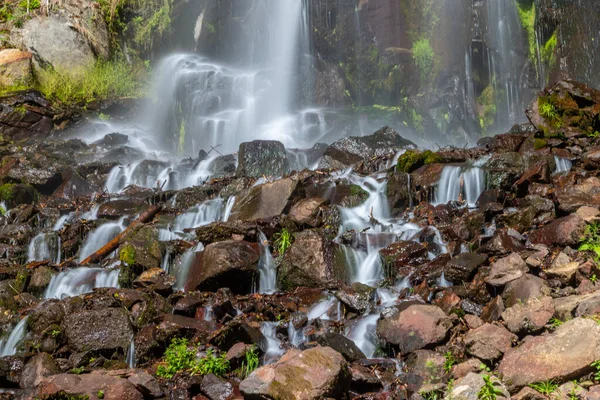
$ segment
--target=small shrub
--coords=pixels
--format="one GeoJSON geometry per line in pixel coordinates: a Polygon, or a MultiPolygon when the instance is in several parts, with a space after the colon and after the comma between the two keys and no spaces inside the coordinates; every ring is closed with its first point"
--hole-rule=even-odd
{"type": "Polygon", "coordinates": [[[496,400],[499,395],[503,396],[503,392],[496,387],[496,382],[493,381],[491,375],[484,375],[482,376],[484,383],[483,387],[480,390],[478,394],[478,399],[483,400],[496,400]]]}
{"type": "Polygon", "coordinates": [[[280,256],[284,255],[287,250],[291,245],[292,241],[292,237],[289,231],[284,227],[282,230],[274,235],[275,242],[274,243],[277,252],[280,256]]]}
{"type": "Polygon", "coordinates": [[[202,375],[213,374],[220,377],[224,375],[228,372],[229,368],[229,362],[226,358],[226,353],[222,353],[218,356],[213,354],[212,350],[207,351],[207,355],[196,362],[191,369],[191,374],[197,374],[202,375]]]}
{"type": "Polygon", "coordinates": [[[443,368],[446,374],[448,374],[451,372],[452,368],[456,363],[456,360],[452,352],[448,351],[445,355],[445,360],[443,368]]]}
{"type": "Polygon", "coordinates": [[[397,165],[397,170],[406,173],[410,173],[423,166],[435,163],[441,162],[442,160],[438,154],[428,150],[421,152],[417,150],[408,150],[399,157],[397,165]]]}
{"type": "Polygon", "coordinates": [[[246,351],[245,355],[245,359],[242,364],[238,370],[238,375],[243,379],[249,376],[254,370],[258,368],[259,364],[259,360],[258,353],[254,346],[246,351]]]}
{"type": "Polygon", "coordinates": [[[595,222],[587,225],[584,236],[582,239],[582,242],[579,248],[579,251],[591,251],[595,254],[596,262],[600,257],[600,224],[595,222]]]}
{"type": "Polygon", "coordinates": [[[600,360],[598,360],[590,364],[590,366],[596,369],[596,370],[593,377],[594,377],[594,381],[599,382],[600,382],[600,360]]]}
{"type": "Polygon", "coordinates": [[[157,370],[157,377],[171,379],[177,372],[186,371],[192,374],[196,374],[205,375],[211,373],[221,377],[229,371],[229,363],[225,356],[225,352],[218,356],[214,355],[213,351],[209,350],[204,358],[197,359],[196,355],[197,349],[194,345],[190,347],[187,339],[174,339],[166,350],[164,357],[164,361],[166,365],[160,365],[157,370]]]}
{"type": "Polygon", "coordinates": [[[421,84],[427,83],[433,69],[434,63],[434,57],[435,55],[428,38],[421,38],[414,43],[412,49],[414,62],[420,73],[421,84]]]}
{"type": "Polygon", "coordinates": [[[558,388],[558,387],[557,383],[556,385],[553,380],[547,380],[549,381],[540,382],[528,385],[532,388],[540,393],[548,396],[555,392],[558,388]]]}
{"type": "Polygon", "coordinates": [[[552,329],[555,329],[562,325],[564,322],[557,318],[554,317],[550,319],[549,324],[552,329]]]}
{"type": "Polygon", "coordinates": [[[539,108],[540,114],[541,115],[545,118],[549,120],[552,120],[558,117],[558,115],[555,108],[552,104],[548,103],[542,103],[539,108]]]}
{"type": "Polygon", "coordinates": [[[77,368],[73,368],[69,371],[72,373],[78,375],[83,373],[85,369],[84,367],[75,367],[77,368]]]}

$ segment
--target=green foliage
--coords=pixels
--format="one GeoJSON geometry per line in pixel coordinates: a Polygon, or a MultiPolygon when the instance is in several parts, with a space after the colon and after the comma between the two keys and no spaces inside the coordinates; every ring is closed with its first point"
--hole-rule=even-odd
{"type": "Polygon", "coordinates": [[[106,121],[110,120],[110,115],[102,113],[101,112],[98,116],[101,121],[106,121]]]}
{"type": "Polygon", "coordinates": [[[494,85],[490,84],[483,90],[481,94],[477,100],[478,106],[478,112],[479,116],[480,126],[482,133],[487,134],[489,129],[495,122],[497,111],[496,101],[496,97],[494,89],[494,85]]]}
{"type": "Polygon", "coordinates": [[[422,37],[413,44],[412,53],[413,51],[413,59],[418,70],[419,70],[421,83],[422,85],[426,84],[430,77],[433,70],[434,64],[434,57],[435,55],[428,38],[422,37]]]}
{"type": "Polygon", "coordinates": [[[552,329],[555,329],[561,326],[564,322],[557,318],[554,317],[550,319],[549,324],[552,329]]]}
{"type": "Polygon", "coordinates": [[[53,329],[50,333],[51,336],[55,338],[59,336],[61,333],[60,329],[55,329],[57,328],[53,329]]]}
{"type": "Polygon", "coordinates": [[[99,390],[97,394],[98,399],[103,399],[104,397],[104,392],[103,390],[99,390]]]}
{"type": "Polygon", "coordinates": [[[528,40],[529,53],[529,57],[531,61],[536,62],[536,55],[537,51],[536,38],[535,25],[536,15],[535,2],[531,1],[523,0],[517,0],[517,8],[521,24],[526,33],[528,40]]]}
{"type": "Polygon", "coordinates": [[[591,283],[595,284],[598,280],[598,278],[595,273],[589,278],[589,279],[591,283]]]}
{"type": "Polygon", "coordinates": [[[399,157],[397,165],[397,170],[406,173],[410,173],[423,166],[435,163],[438,163],[442,161],[441,157],[438,154],[428,150],[421,152],[417,150],[408,150],[399,157]]]}
{"type": "Polygon", "coordinates": [[[164,356],[165,365],[160,365],[157,370],[157,377],[171,379],[177,372],[186,371],[195,374],[205,375],[211,373],[221,377],[229,371],[229,363],[224,352],[218,356],[214,354],[212,350],[207,351],[206,356],[198,360],[196,356],[197,349],[194,345],[190,347],[187,339],[179,339],[175,338],[171,343],[167,349],[164,356]]]}
{"type": "Polygon", "coordinates": [[[591,367],[595,368],[596,371],[594,373],[594,381],[599,382],[600,382],[600,360],[597,360],[590,364],[591,367]]]}
{"type": "Polygon", "coordinates": [[[39,9],[41,6],[40,0],[23,0],[19,2],[18,7],[25,11],[39,9]]]}
{"type": "Polygon", "coordinates": [[[445,360],[443,368],[445,373],[448,374],[451,372],[452,368],[456,363],[456,360],[452,352],[448,351],[445,355],[445,360]]]}
{"type": "Polygon", "coordinates": [[[278,254],[282,256],[292,244],[292,236],[289,231],[284,227],[282,230],[274,235],[274,245],[278,254]]]}
{"type": "Polygon", "coordinates": [[[538,138],[534,138],[534,149],[537,150],[543,148],[547,146],[547,140],[538,138]]]}
{"type": "Polygon", "coordinates": [[[541,51],[541,57],[543,62],[550,66],[554,65],[556,61],[556,56],[555,51],[557,44],[557,32],[555,31],[552,35],[547,41],[544,45],[541,51]]]}
{"type": "Polygon", "coordinates": [[[120,261],[128,265],[134,265],[136,260],[136,251],[134,247],[130,245],[126,245],[121,248],[121,249],[119,253],[119,257],[120,261]]]}
{"type": "Polygon", "coordinates": [[[555,108],[552,104],[548,103],[541,103],[539,109],[540,113],[543,117],[547,119],[552,120],[558,117],[558,113],[557,113],[555,108]]]}
{"type": "Polygon", "coordinates": [[[4,216],[5,215],[7,211],[5,207],[4,208],[3,204],[0,204],[0,216],[4,216]]]}
{"type": "Polygon", "coordinates": [[[548,396],[555,392],[558,388],[558,385],[552,380],[548,380],[546,381],[540,382],[528,385],[532,388],[540,393],[548,396]]]}
{"type": "Polygon", "coordinates": [[[113,62],[97,61],[93,66],[84,69],[71,71],[60,71],[52,69],[43,70],[38,73],[38,89],[49,99],[68,105],[84,105],[91,102],[108,99],[130,97],[138,97],[142,95],[143,79],[127,63],[118,61],[113,62]]]}
{"type": "Polygon", "coordinates": [[[0,187],[0,201],[9,201],[13,198],[14,194],[14,190],[15,184],[5,184],[1,186],[0,187]]]}
{"type": "Polygon", "coordinates": [[[75,367],[77,368],[73,368],[69,371],[73,374],[74,374],[78,375],[83,373],[85,369],[84,367],[75,367]]]}
{"type": "Polygon", "coordinates": [[[484,383],[483,387],[480,390],[478,394],[478,399],[483,400],[496,400],[499,395],[503,395],[502,391],[496,387],[496,382],[494,382],[491,376],[486,374],[482,376],[484,383]]]}
{"type": "Polygon", "coordinates": [[[592,251],[595,257],[594,257],[597,262],[600,260],[600,223],[596,222],[592,222],[586,226],[584,237],[582,238],[582,242],[579,248],[579,251],[592,251]]]}
{"type": "Polygon", "coordinates": [[[443,399],[444,395],[445,394],[441,391],[437,390],[433,390],[429,391],[422,391],[418,394],[426,400],[436,400],[443,399]]]}

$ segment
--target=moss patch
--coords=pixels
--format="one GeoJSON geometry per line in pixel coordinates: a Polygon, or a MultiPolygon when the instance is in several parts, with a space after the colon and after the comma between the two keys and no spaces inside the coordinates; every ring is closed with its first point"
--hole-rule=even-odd
{"type": "Polygon", "coordinates": [[[130,245],[125,245],[120,249],[119,256],[121,262],[126,264],[129,265],[134,265],[136,261],[136,251],[134,247],[130,245]]]}
{"type": "Polygon", "coordinates": [[[517,0],[517,8],[521,24],[527,35],[528,41],[529,55],[529,59],[535,62],[537,57],[536,56],[537,50],[536,41],[535,24],[536,14],[535,3],[530,0],[517,0]]]}
{"type": "Polygon", "coordinates": [[[16,185],[14,184],[5,184],[1,186],[0,187],[0,201],[9,201],[13,199],[14,195],[14,189],[16,185]]]}
{"type": "Polygon", "coordinates": [[[408,150],[400,156],[397,166],[397,170],[406,173],[410,173],[423,166],[435,163],[438,163],[442,161],[441,157],[438,154],[428,150],[421,152],[417,150],[408,150]]]}

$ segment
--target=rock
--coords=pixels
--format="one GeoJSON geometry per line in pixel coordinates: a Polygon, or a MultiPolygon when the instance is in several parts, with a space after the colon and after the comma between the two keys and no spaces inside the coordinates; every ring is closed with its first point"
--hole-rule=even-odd
{"type": "Polygon", "coordinates": [[[471,358],[466,361],[456,365],[452,369],[452,378],[459,379],[465,376],[470,373],[478,373],[481,369],[481,361],[475,358],[471,358]]]}
{"type": "Polygon", "coordinates": [[[161,268],[152,268],[152,269],[145,271],[138,277],[137,277],[133,283],[133,288],[148,288],[162,294],[171,294],[173,285],[176,283],[176,278],[168,274],[161,268]]]}
{"type": "Polygon", "coordinates": [[[338,281],[343,281],[345,274],[345,265],[337,244],[326,240],[317,230],[306,230],[296,234],[292,246],[285,252],[278,275],[281,289],[286,290],[293,290],[300,286],[321,288],[331,285],[339,285],[338,281]]]}
{"type": "Polygon", "coordinates": [[[222,242],[213,243],[207,246],[191,267],[185,286],[188,290],[216,291],[223,287],[228,287],[235,293],[246,294],[251,292],[253,283],[258,271],[258,262],[260,258],[260,252],[256,245],[248,242],[231,240],[222,242]]]}
{"type": "Polygon", "coordinates": [[[406,370],[413,374],[423,378],[423,385],[420,387],[419,392],[429,392],[440,388],[445,371],[444,370],[444,365],[446,360],[444,355],[430,350],[417,350],[409,355],[406,359],[406,370]]]}
{"type": "Polygon", "coordinates": [[[408,276],[412,270],[412,268],[405,268],[410,265],[412,266],[424,264],[427,260],[427,248],[422,244],[415,241],[398,241],[379,251],[384,268],[388,271],[387,276],[391,277],[402,276],[408,276]]]}
{"type": "Polygon", "coordinates": [[[547,397],[541,394],[532,388],[530,387],[526,387],[521,390],[515,395],[511,397],[512,399],[521,400],[547,400],[547,397]]]}
{"type": "Polygon", "coordinates": [[[496,297],[486,304],[482,311],[481,319],[486,322],[490,322],[497,321],[500,317],[505,308],[502,298],[500,296],[496,296],[496,297]]]}
{"type": "Polygon", "coordinates": [[[62,373],[52,357],[52,356],[46,353],[38,353],[28,361],[23,368],[21,375],[20,384],[22,388],[33,388],[38,386],[46,377],[62,373]]]}
{"type": "Polygon", "coordinates": [[[576,211],[576,215],[577,215],[586,222],[590,222],[598,220],[600,213],[600,209],[599,211],[597,207],[582,206],[576,211]]]}
{"type": "Polygon", "coordinates": [[[460,284],[463,282],[467,282],[471,281],[476,271],[487,259],[487,257],[478,254],[468,253],[462,253],[457,256],[452,258],[447,264],[444,270],[446,279],[456,284],[460,284]]]}
{"type": "Polygon", "coordinates": [[[519,278],[529,270],[527,266],[518,253],[512,253],[512,254],[495,262],[491,265],[489,275],[485,278],[485,282],[493,286],[502,286],[514,280],[519,278]]]}
{"type": "Polygon", "coordinates": [[[231,212],[230,221],[250,221],[278,216],[282,214],[298,184],[297,181],[290,178],[285,178],[274,182],[256,186],[241,192],[231,212]]]}
{"type": "Polygon", "coordinates": [[[597,177],[590,177],[577,184],[568,184],[561,188],[558,188],[556,195],[559,205],[560,210],[566,213],[571,213],[575,212],[580,208],[584,206],[595,207],[595,208],[600,207],[600,179],[597,177]]]}
{"type": "Polygon", "coordinates": [[[525,302],[531,298],[536,298],[549,295],[551,291],[546,282],[546,281],[536,276],[529,274],[525,274],[519,278],[508,283],[505,288],[502,294],[506,307],[510,307],[516,304],[525,302]]]}
{"type": "Polygon", "coordinates": [[[518,303],[506,309],[502,314],[502,318],[505,322],[508,329],[515,334],[522,334],[538,332],[543,329],[553,316],[555,311],[553,300],[550,296],[545,296],[541,298],[534,297],[527,299],[525,303],[518,303]]]}
{"type": "Polygon", "coordinates": [[[557,318],[564,321],[570,319],[575,316],[584,316],[596,314],[600,312],[600,290],[587,294],[562,297],[554,299],[555,314],[557,318]]]}
{"type": "Polygon", "coordinates": [[[386,188],[386,194],[392,217],[406,210],[411,204],[412,190],[409,184],[410,182],[410,175],[402,172],[396,172],[389,177],[386,188]]]}
{"type": "Polygon", "coordinates": [[[408,304],[404,303],[398,307],[398,310],[392,315],[379,320],[377,324],[377,334],[383,342],[399,348],[400,353],[404,355],[433,344],[439,343],[446,338],[448,331],[452,325],[451,321],[438,306],[422,304],[408,304]]]}
{"type": "Polygon", "coordinates": [[[143,225],[137,229],[133,229],[125,236],[119,249],[120,260],[125,263],[131,266],[141,267],[143,269],[160,268],[165,250],[165,246],[163,242],[159,241],[159,232],[156,227],[148,225],[143,225]]]}
{"type": "Polygon", "coordinates": [[[529,256],[526,260],[527,265],[531,267],[540,267],[542,264],[545,258],[549,253],[549,249],[544,245],[539,245],[539,244],[534,246],[534,247],[537,251],[529,256]]]}
{"type": "Polygon", "coordinates": [[[66,315],[63,321],[61,328],[65,335],[72,350],[80,352],[102,350],[111,350],[120,349],[126,352],[131,342],[133,335],[133,330],[130,323],[128,314],[126,310],[118,308],[107,308],[99,310],[85,311],[72,314],[66,315]]]}
{"type": "Polygon", "coordinates": [[[95,193],[99,191],[100,187],[90,183],[85,179],[76,171],[72,169],[61,170],[62,183],[55,189],[51,197],[70,200],[80,197],[90,197],[95,193]]]}
{"type": "Polygon", "coordinates": [[[579,243],[585,231],[585,222],[578,216],[574,214],[558,219],[547,225],[530,233],[529,237],[529,241],[534,244],[543,244],[549,246],[574,246],[579,243]]]}
{"type": "Polygon", "coordinates": [[[37,390],[37,396],[44,398],[49,398],[55,396],[65,395],[70,396],[88,396],[89,400],[100,400],[98,394],[102,393],[102,400],[144,400],[143,396],[132,383],[125,379],[97,373],[79,375],[69,374],[60,374],[51,376],[42,381],[37,390]]]}
{"type": "Polygon", "coordinates": [[[416,147],[413,143],[403,138],[390,127],[384,127],[370,136],[356,137],[346,137],[335,142],[327,148],[318,166],[319,169],[331,169],[335,170],[344,169],[354,165],[361,161],[384,155],[393,154],[405,148],[416,147]]]}
{"type": "Polygon", "coordinates": [[[320,225],[320,219],[318,215],[321,208],[327,204],[327,200],[320,198],[307,198],[309,199],[304,199],[293,205],[288,215],[291,220],[299,224],[308,225],[312,227],[316,227],[320,225]]]}
{"type": "Polygon", "coordinates": [[[28,291],[35,294],[42,294],[46,289],[50,283],[54,275],[55,275],[52,269],[44,266],[40,266],[34,270],[28,285],[27,288],[28,291]]]}
{"type": "Polygon", "coordinates": [[[343,398],[349,389],[351,379],[347,364],[342,355],[327,347],[316,347],[303,351],[292,349],[287,351],[280,360],[273,364],[264,366],[256,370],[240,384],[240,390],[246,398],[277,398],[304,399],[343,398]]]}
{"type": "Polygon", "coordinates": [[[23,184],[5,184],[0,186],[0,201],[5,202],[6,206],[10,209],[14,208],[19,205],[24,204],[33,204],[36,198],[36,193],[34,189],[31,185],[23,184]]]}
{"type": "Polygon", "coordinates": [[[563,324],[549,335],[533,337],[527,337],[519,347],[509,350],[504,356],[498,368],[499,373],[507,383],[510,391],[514,394],[523,387],[533,383],[554,380],[564,381],[578,378],[589,371],[589,365],[600,358],[600,325],[590,319],[576,318],[563,324]]]}
{"type": "Polygon", "coordinates": [[[563,285],[571,285],[574,281],[575,275],[579,269],[580,263],[575,261],[576,262],[569,262],[561,264],[554,263],[550,268],[545,270],[547,277],[551,279],[556,279],[560,281],[563,285]]]}
{"type": "Polygon", "coordinates": [[[23,51],[16,49],[5,49],[0,51],[0,85],[4,87],[19,86],[29,86],[32,81],[32,53],[23,51]]]}
{"type": "Polygon", "coordinates": [[[244,321],[237,320],[233,320],[217,331],[212,334],[211,338],[211,342],[217,345],[221,350],[226,351],[231,348],[235,344],[241,342],[250,345],[254,345],[261,349],[264,352],[266,352],[267,342],[260,330],[260,326],[256,323],[248,323],[244,321]]]}
{"type": "Polygon", "coordinates": [[[494,361],[498,359],[511,348],[513,343],[517,341],[517,336],[511,333],[503,327],[487,323],[480,327],[467,333],[465,337],[465,343],[468,353],[480,359],[488,361],[494,361]]]}
{"type": "Polygon", "coordinates": [[[382,389],[383,385],[380,378],[368,368],[364,366],[358,364],[354,364],[350,366],[350,372],[352,376],[351,390],[361,393],[376,392],[382,389]]]}
{"type": "Polygon", "coordinates": [[[351,310],[361,315],[365,313],[368,310],[375,298],[376,289],[367,285],[362,284],[358,282],[354,282],[350,287],[343,288],[335,293],[336,298],[342,302],[347,307],[351,310]]]}
{"type": "Polygon", "coordinates": [[[290,167],[287,153],[283,144],[277,141],[270,141],[256,140],[256,141],[241,143],[239,147],[238,160],[238,165],[236,175],[239,177],[260,177],[264,176],[271,177],[280,177],[289,172],[290,167]]]}
{"type": "Polygon", "coordinates": [[[316,338],[316,342],[325,347],[329,347],[343,355],[348,362],[354,362],[366,358],[364,354],[356,345],[353,341],[338,333],[330,332],[319,336],[316,338]]]}
{"type": "MultiPolygon", "coordinates": [[[[9,96],[1,98],[0,103],[0,133],[6,138],[20,139],[39,136],[44,138],[51,132],[54,127],[54,111],[51,109],[50,104],[38,91],[30,90],[14,93],[9,96]]],[[[3,162],[6,163],[5,159],[3,156],[3,162]]]]}
{"type": "MultiPolygon", "coordinates": [[[[478,400],[481,398],[479,394],[482,388],[485,384],[482,374],[469,373],[465,377],[454,383],[452,391],[444,398],[456,400],[478,400]]],[[[491,377],[491,381],[495,389],[499,392],[496,396],[498,400],[503,398],[510,399],[510,395],[503,383],[496,377],[492,375],[491,377]]]]}
{"type": "Polygon", "coordinates": [[[142,371],[141,372],[137,372],[129,376],[128,380],[146,397],[155,398],[161,398],[164,394],[159,384],[155,378],[151,375],[146,372],[142,371]]]}
{"type": "Polygon", "coordinates": [[[234,392],[233,385],[230,383],[218,377],[213,374],[209,374],[203,377],[200,387],[201,391],[211,400],[226,400],[230,399],[234,392]]]}

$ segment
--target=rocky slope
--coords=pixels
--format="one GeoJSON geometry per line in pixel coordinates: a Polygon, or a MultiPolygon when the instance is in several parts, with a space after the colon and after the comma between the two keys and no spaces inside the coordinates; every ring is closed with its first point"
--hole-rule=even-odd
{"type": "Polygon", "coordinates": [[[55,114],[35,93],[2,99],[0,257],[0,328],[3,334],[0,364],[0,398],[34,399],[188,399],[453,398],[596,398],[600,392],[597,362],[600,358],[599,292],[597,258],[600,251],[600,180],[597,176],[600,164],[600,93],[575,82],[562,82],[540,94],[527,111],[531,124],[516,126],[509,133],[482,139],[475,148],[421,151],[388,127],[363,138],[349,138],[301,153],[318,169],[293,172],[295,158],[278,142],[242,143],[238,156],[205,154],[176,163],[142,159],[131,137],[115,132],[91,144],[59,134],[48,137],[55,114]],[[201,170],[208,162],[210,179],[201,170]]]}

